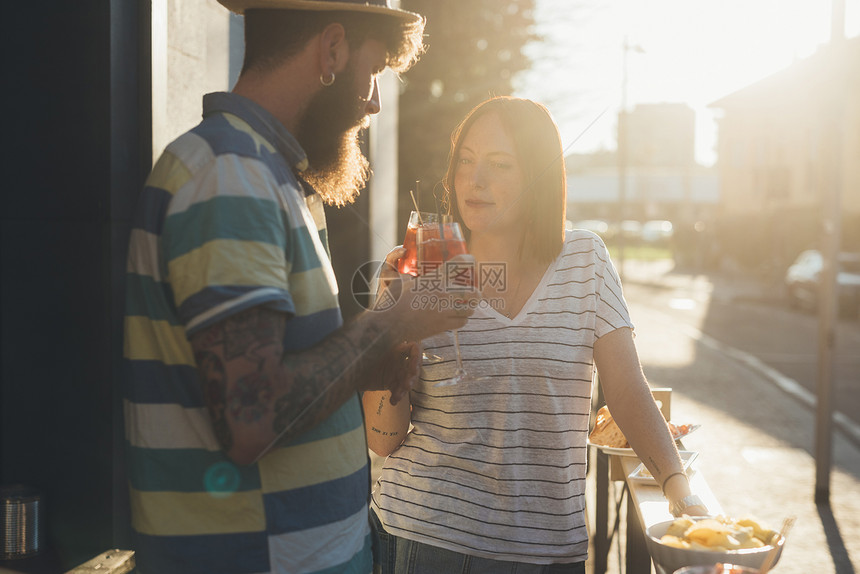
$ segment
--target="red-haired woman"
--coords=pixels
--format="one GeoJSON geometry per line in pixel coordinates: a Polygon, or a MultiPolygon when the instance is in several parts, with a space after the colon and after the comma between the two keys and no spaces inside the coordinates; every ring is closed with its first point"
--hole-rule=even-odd
{"type": "Polygon", "coordinates": [[[454,374],[453,340],[449,332],[424,340],[425,349],[444,360],[425,364],[408,400],[390,406],[384,392],[366,392],[363,397],[369,448],[387,458],[372,495],[371,508],[379,538],[383,573],[456,572],[583,572],[589,543],[585,517],[586,449],[594,366],[598,369],[607,404],[630,443],[663,488],[670,503],[682,502],[686,514],[705,514],[706,510],[691,494],[675,444],[648,388],[633,341],[632,326],[618,277],[602,239],[587,230],[565,231],[566,184],[562,146],[557,127],[545,106],[525,99],[498,97],[474,108],[454,132],[445,183],[451,213],[466,231],[469,250],[477,262],[483,301],[459,335],[465,370],[482,379],[437,387],[454,374]]]}

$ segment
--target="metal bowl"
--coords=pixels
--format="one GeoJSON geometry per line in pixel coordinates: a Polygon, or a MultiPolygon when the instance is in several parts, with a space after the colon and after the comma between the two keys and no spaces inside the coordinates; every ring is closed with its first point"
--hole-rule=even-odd
{"type": "MultiPolygon", "coordinates": [[[[768,553],[774,545],[767,545],[760,548],[735,550],[731,551],[716,551],[685,549],[664,545],[660,540],[674,520],[654,524],[646,530],[646,543],[653,561],[666,572],[671,573],[686,566],[703,565],[713,566],[720,563],[725,563],[757,569],[761,567],[768,553]]],[[[772,566],[776,565],[780,557],[784,543],[784,538],[780,538],[776,543],[777,550],[772,566]]],[[[689,517],[693,520],[702,519],[711,517],[689,517]]]]}

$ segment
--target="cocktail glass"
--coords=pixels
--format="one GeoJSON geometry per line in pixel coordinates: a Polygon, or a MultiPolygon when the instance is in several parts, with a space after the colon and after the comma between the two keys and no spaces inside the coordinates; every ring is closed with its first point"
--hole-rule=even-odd
{"type": "MultiPolygon", "coordinates": [[[[420,226],[417,231],[418,256],[417,261],[420,276],[430,276],[441,281],[445,289],[463,290],[470,289],[475,285],[475,267],[452,268],[445,264],[455,256],[468,253],[462,230],[455,221],[436,225],[420,226]]],[[[438,383],[434,386],[444,386],[467,382],[474,382],[486,378],[470,375],[463,366],[458,330],[453,330],[453,336],[457,365],[454,377],[438,383]]]]}
{"type": "Polygon", "coordinates": [[[403,242],[403,246],[406,250],[406,254],[398,260],[397,265],[398,272],[402,274],[409,274],[413,276],[418,276],[417,262],[418,258],[417,237],[417,231],[420,226],[438,226],[439,223],[446,223],[451,221],[451,215],[429,212],[417,211],[413,210],[410,215],[405,237],[403,242]]]}
{"type": "MultiPolygon", "coordinates": [[[[403,244],[407,252],[397,262],[398,273],[419,276],[418,263],[417,233],[420,226],[437,226],[441,223],[451,222],[451,216],[446,214],[413,210],[410,215],[403,244]]],[[[432,353],[422,352],[422,362],[429,364],[440,362],[443,358],[432,353]]]]}

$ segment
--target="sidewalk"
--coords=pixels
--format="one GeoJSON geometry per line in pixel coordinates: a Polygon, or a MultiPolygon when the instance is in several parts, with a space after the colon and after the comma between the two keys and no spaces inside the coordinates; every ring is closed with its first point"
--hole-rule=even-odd
{"type": "Polygon", "coordinates": [[[695,282],[705,282],[710,284],[713,291],[719,293],[721,298],[740,302],[774,302],[774,292],[759,279],[747,273],[738,272],[734,273],[725,272],[703,273],[676,269],[671,258],[651,261],[625,260],[623,270],[623,284],[632,283],[656,285],[667,288],[684,288],[695,282]]]}
{"type": "MultiPolygon", "coordinates": [[[[830,506],[817,507],[813,500],[815,484],[815,413],[780,389],[766,373],[723,352],[727,348],[695,329],[680,327],[670,316],[636,301],[648,296],[636,284],[659,284],[673,289],[699,281],[715,283],[723,281],[716,290],[723,296],[749,300],[764,296],[760,284],[750,281],[671,273],[671,261],[647,264],[626,260],[624,268],[625,291],[637,329],[636,343],[646,375],[653,386],[673,388],[672,414],[676,423],[699,423],[703,426],[684,441],[687,448],[701,452],[695,467],[704,475],[728,516],[752,514],[777,530],[786,516],[798,517],[779,563],[773,571],[779,574],[852,574],[860,563],[860,451],[839,432],[834,432],[830,496],[830,506]]],[[[617,548],[610,550],[610,572],[621,573],[617,548]]]]}

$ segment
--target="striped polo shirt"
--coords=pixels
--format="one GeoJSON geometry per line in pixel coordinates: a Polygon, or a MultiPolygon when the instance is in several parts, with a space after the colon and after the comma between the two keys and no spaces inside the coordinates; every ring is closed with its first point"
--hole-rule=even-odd
{"type": "Polygon", "coordinates": [[[289,352],[308,348],[342,325],[336,283],[328,252],[323,206],[318,194],[305,194],[292,171],[307,166],[304,152],[288,131],[267,110],[236,94],[218,93],[204,96],[204,121],[169,145],[155,165],[140,196],[129,244],[124,352],[127,376],[124,399],[130,496],[138,571],[143,574],[202,573],[254,574],[272,572],[366,573],[371,571],[370,532],[367,518],[368,458],[359,401],[356,395],[324,422],[288,443],[274,448],[257,463],[239,467],[227,458],[217,443],[198,377],[188,336],[243,310],[260,305],[289,314],[283,343],[289,352]]]}
{"type": "Polygon", "coordinates": [[[440,362],[423,364],[420,380],[411,391],[413,428],[402,445],[387,458],[370,502],[388,533],[470,555],[494,559],[541,564],[586,561],[589,538],[585,519],[586,447],[592,386],[594,341],[617,328],[632,327],[618,277],[602,241],[590,231],[568,231],[562,250],[518,315],[511,319],[482,304],[459,334],[461,352],[466,372],[486,379],[447,386],[434,386],[452,376],[456,365],[451,334],[441,334],[424,341],[426,350],[443,358],[440,362]]]}

